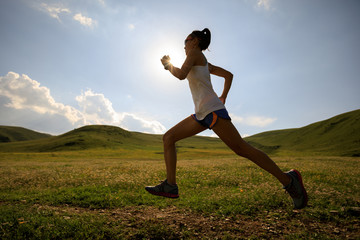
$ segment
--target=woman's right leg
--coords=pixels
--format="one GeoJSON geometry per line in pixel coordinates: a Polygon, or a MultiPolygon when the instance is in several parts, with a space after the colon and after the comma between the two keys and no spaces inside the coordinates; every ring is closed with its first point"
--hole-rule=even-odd
{"type": "Polygon", "coordinates": [[[165,165],[166,163],[167,180],[169,184],[176,184],[176,167],[177,159],[175,143],[180,140],[189,137],[193,136],[207,129],[201,125],[190,116],[185,119],[166,132],[163,137],[164,151],[165,165]]]}
{"type": "Polygon", "coordinates": [[[275,177],[286,187],[290,182],[290,177],[285,174],[266,154],[250,145],[245,141],[242,138],[235,127],[230,120],[226,120],[219,117],[217,124],[213,128],[213,130],[227,146],[231,149],[238,155],[246,158],[250,160],[271,174],[275,177]]]}
{"type": "Polygon", "coordinates": [[[307,193],[303,184],[301,174],[296,170],[292,170],[286,173],[282,172],[282,171],[266,154],[250,145],[243,140],[233,124],[232,124],[230,120],[219,118],[217,123],[213,128],[214,132],[237,154],[241,156],[246,157],[265,170],[270,173],[280,181],[293,200],[294,206],[297,210],[303,208],[307,205],[308,200],[307,193]]]}

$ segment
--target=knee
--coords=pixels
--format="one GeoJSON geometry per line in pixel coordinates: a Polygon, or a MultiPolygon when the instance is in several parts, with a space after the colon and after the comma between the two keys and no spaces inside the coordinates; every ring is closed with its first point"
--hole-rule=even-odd
{"type": "Polygon", "coordinates": [[[254,149],[246,143],[244,141],[243,143],[239,143],[234,145],[231,149],[239,156],[249,159],[251,159],[254,154],[254,149]]]}
{"type": "Polygon", "coordinates": [[[248,152],[244,151],[240,151],[236,154],[244,158],[251,159],[252,155],[248,152]]]}
{"type": "Polygon", "coordinates": [[[237,148],[239,149],[236,153],[240,156],[251,160],[263,158],[264,154],[263,152],[256,148],[248,144],[245,144],[244,146],[237,148]]]}
{"type": "Polygon", "coordinates": [[[245,152],[243,146],[242,148],[241,144],[235,143],[230,143],[232,144],[227,144],[227,145],[233,152],[239,156],[244,157],[246,157],[243,155],[247,153],[245,152]]]}
{"type": "Polygon", "coordinates": [[[242,146],[238,146],[233,149],[233,150],[235,153],[236,154],[241,157],[248,158],[249,158],[249,153],[246,151],[247,150],[241,147],[242,146]]]}
{"type": "Polygon", "coordinates": [[[162,139],[163,141],[164,146],[174,145],[175,143],[176,142],[172,133],[168,131],[169,132],[167,132],[164,134],[162,139]]]}

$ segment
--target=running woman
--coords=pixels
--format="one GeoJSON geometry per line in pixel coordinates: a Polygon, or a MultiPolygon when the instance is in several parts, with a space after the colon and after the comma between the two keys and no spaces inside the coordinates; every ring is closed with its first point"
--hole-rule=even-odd
{"type": "Polygon", "coordinates": [[[185,39],[185,48],[186,58],[181,68],[177,68],[171,64],[169,56],[164,56],[161,61],[165,69],[169,71],[172,75],[181,80],[188,79],[191,92],[195,107],[195,114],[189,116],[166,132],[163,137],[164,153],[167,177],[165,181],[156,186],[150,186],[145,188],[150,194],[172,198],[179,198],[178,187],[176,183],[176,169],[177,159],[175,143],[180,140],[197,134],[207,129],[212,129],[224,143],[238,155],[247,158],[274,176],[283,186],[293,199],[294,207],[298,209],[304,208],[307,204],[308,199],[306,191],[303,185],[302,178],[299,172],[293,169],[285,173],[263,152],[253,147],[244,141],[232,123],[229,115],[225,107],[225,103],[230,89],[233,78],[233,74],[223,68],[210,64],[202,52],[208,48],[211,38],[211,34],[208,28],[201,31],[195,30],[185,39]],[[219,98],[213,89],[210,78],[210,74],[224,78],[224,88],[221,96],[219,98]]]}

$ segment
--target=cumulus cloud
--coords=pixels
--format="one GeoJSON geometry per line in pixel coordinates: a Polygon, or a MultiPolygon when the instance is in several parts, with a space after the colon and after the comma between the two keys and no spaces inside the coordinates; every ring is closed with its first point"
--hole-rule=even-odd
{"type": "Polygon", "coordinates": [[[82,93],[81,95],[76,97],[76,101],[77,101],[80,107],[80,111],[84,114],[86,120],[86,124],[112,124],[118,122],[118,115],[113,108],[111,103],[109,99],[105,98],[104,94],[95,93],[91,90],[87,90],[87,91],[82,93]]]}
{"type": "Polygon", "coordinates": [[[111,101],[102,94],[93,92],[92,90],[87,90],[75,98],[79,105],[78,109],[74,107],[57,102],[52,97],[49,89],[45,87],[25,74],[21,75],[10,71],[6,76],[0,76],[0,109],[1,115],[0,124],[5,125],[18,125],[31,128],[35,130],[44,131],[51,133],[62,133],[77,127],[90,124],[95,124],[116,125],[131,131],[135,131],[159,134],[164,133],[165,127],[159,122],[146,117],[140,117],[133,113],[125,113],[117,112],[113,109],[111,101]]]}
{"type": "Polygon", "coordinates": [[[147,133],[151,133],[160,134],[164,133],[166,129],[160,122],[139,117],[134,114],[128,113],[120,113],[119,116],[119,124],[122,128],[127,129],[133,129],[134,131],[138,131],[147,133]]]}
{"type": "Polygon", "coordinates": [[[19,110],[25,109],[27,110],[31,110],[36,113],[40,114],[61,115],[65,117],[71,124],[81,123],[83,119],[83,114],[73,107],[65,105],[61,103],[57,103],[52,97],[48,88],[41,86],[39,82],[33,80],[28,76],[24,74],[20,76],[19,74],[13,72],[9,72],[8,74],[0,78],[0,95],[7,97],[9,101],[4,105],[7,107],[19,110]]]}
{"type": "Polygon", "coordinates": [[[60,14],[63,13],[71,13],[71,11],[67,8],[62,7],[58,6],[51,6],[45,3],[41,3],[39,9],[49,14],[49,16],[50,16],[58,20],[58,21],[62,21],[60,19],[60,14]]]}
{"type": "Polygon", "coordinates": [[[103,94],[99,93],[95,93],[91,90],[87,90],[87,91],[76,97],[76,99],[80,107],[80,110],[84,116],[86,124],[108,124],[117,125],[127,130],[149,133],[162,134],[166,129],[160,122],[149,119],[145,117],[140,117],[133,113],[118,113],[113,109],[111,101],[104,96],[103,94]]]}
{"type": "Polygon", "coordinates": [[[233,122],[250,126],[259,127],[265,127],[271,124],[277,120],[276,118],[272,118],[260,116],[251,116],[243,117],[237,116],[233,114],[230,114],[230,118],[231,117],[233,122]]]}
{"type": "Polygon", "coordinates": [[[98,22],[92,19],[93,18],[83,16],[81,13],[78,13],[74,15],[73,19],[77,21],[82,25],[84,26],[91,27],[95,26],[97,23],[98,22]]]}

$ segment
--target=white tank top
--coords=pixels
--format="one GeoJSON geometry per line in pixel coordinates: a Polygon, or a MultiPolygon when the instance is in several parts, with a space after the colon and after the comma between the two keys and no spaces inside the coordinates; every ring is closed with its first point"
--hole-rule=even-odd
{"type": "Polygon", "coordinates": [[[210,73],[208,67],[208,63],[204,66],[193,66],[187,76],[192,96],[195,106],[195,112],[197,120],[202,120],[210,113],[217,110],[224,109],[225,107],[213,89],[211,82],[210,73]]]}

